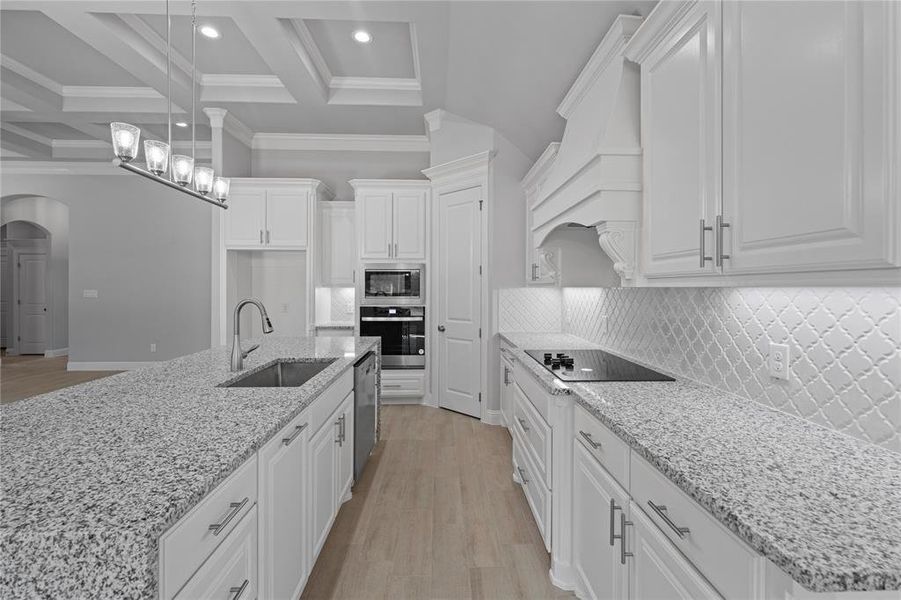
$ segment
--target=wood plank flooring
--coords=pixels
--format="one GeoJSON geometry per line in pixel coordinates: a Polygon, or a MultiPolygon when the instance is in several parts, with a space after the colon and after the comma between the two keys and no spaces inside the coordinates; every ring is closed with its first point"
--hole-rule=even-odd
{"type": "Polygon", "coordinates": [[[113,375],[117,371],[86,371],[70,372],[66,370],[68,356],[48,358],[33,355],[13,356],[4,355],[0,364],[0,403],[7,403],[68,387],[81,383],[113,375]]]}
{"type": "Polygon", "coordinates": [[[342,507],[303,593],[303,599],[531,599],[574,598],[572,594],[553,587],[548,580],[549,559],[521,489],[512,481],[511,440],[505,428],[482,425],[480,421],[448,411],[428,407],[395,405],[382,408],[382,438],[360,480],[353,489],[353,498],[342,507]]]}

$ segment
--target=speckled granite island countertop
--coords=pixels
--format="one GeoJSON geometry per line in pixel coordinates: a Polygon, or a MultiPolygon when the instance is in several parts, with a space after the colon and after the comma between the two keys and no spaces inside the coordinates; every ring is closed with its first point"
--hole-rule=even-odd
{"type": "Polygon", "coordinates": [[[801,419],[715,389],[677,378],[675,382],[568,383],[564,386],[523,351],[532,349],[557,350],[601,347],[567,334],[501,333],[501,337],[513,346],[511,356],[531,371],[551,394],[568,393],[636,451],[740,538],[779,567],[800,585],[812,591],[901,590],[901,456],[801,419]]]}
{"type": "Polygon", "coordinates": [[[260,348],[245,359],[245,370],[239,374],[229,372],[229,348],[215,348],[140,370],[125,373],[2,406],[0,461],[3,488],[0,497],[0,596],[4,598],[156,598],[158,593],[158,537],[266,442],[369,350],[379,351],[379,338],[339,337],[295,338],[265,337],[260,348]],[[304,361],[325,358],[338,359],[301,387],[291,388],[225,388],[217,386],[280,359],[304,361]]]}

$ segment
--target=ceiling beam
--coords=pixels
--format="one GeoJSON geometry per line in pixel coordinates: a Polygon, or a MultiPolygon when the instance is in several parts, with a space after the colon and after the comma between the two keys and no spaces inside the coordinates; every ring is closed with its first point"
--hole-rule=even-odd
{"type": "Polygon", "coordinates": [[[51,145],[41,140],[42,137],[48,143],[50,140],[26,130],[19,128],[7,123],[2,123],[0,126],[0,145],[5,149],[28,157],[37,158],[52,158],[52,149],[51,145]]]}

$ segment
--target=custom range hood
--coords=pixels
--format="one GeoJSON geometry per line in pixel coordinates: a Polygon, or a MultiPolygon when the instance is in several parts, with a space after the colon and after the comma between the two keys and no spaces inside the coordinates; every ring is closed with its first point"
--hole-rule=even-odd
{"type": "Polygon", "coordinates": [[[574,223],[595,228],[601,248],[613,261],[614,269],[627,286],[635,276],[640,216],[642,171],[639,121],[640,115],[640,80],[638,66],[624,59],[623,49],[642,21],[641,17],[620,15],[616,20],[558,107],[557,112],[567,121],[562,141],[551,145],[524,178],[522,184],[531,200],[529,208],[530,244],[537,250],[557,226],[574,223]]]}

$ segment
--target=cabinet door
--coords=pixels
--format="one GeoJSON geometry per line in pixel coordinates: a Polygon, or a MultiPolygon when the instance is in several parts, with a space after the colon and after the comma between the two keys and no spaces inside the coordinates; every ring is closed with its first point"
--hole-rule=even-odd
{"type": "Polygon", "coordinates": [[[299,598],[311,566],[307,554],[309,550],[306,540],[306,503],[304,483],[308,445],[308,423],[305,414],[295,420],[260,450],[259,520],[260,526],[260,599],[299,598]]]}
{"type": "Polygon", "coordinates": [[[405,191],[393,193],[393,233],[394,241],[393,258],[400,260],[425,260],[426,254],[426,219],[427,191],[405,191]]]}
{"type": "Polygon", "coordinates": [[[393,252],[392,223],[392,198],[390,192],[363,192],[357,196],[356,207],[356,220],[359,231],[360,247],[360,257],[364,259],[381,259],[390,258],[393,252]]]}
{"type": "Polygon", "coordinates": [[[265,241],[266,193],[263,188],[246,188],[242,186],[237,189],[232,188],[228,202],[229,209],[225,211],[225,243],[228,248],[259,248],[263,246],[265,241]]]}
{"type": "Polygon", "coordinates": [[[303,249],[307,248],[307,238],[309,197],[307,192],[294,190],[268,190],[267,195],[267,245],[273,247],[303,249]]]}
{"type": "Polygon", "coordinates": [[[643,513],[637,504],[632,503],[630,519],[633,524],[626,529],[626,545],[633,555],[627,559],[627,563],[631,561],[630,574],[630,598],[634,600],[659,600],[665,598],[669,600],[684,599],[684,600],[721,599],[722,597],[682,554],[672,544],[643,513]]]}
{"type": "Polygon", "coordinates": [[[337,503],[337,450],[338,430],[337,419],[339,415],[336,411],[332,416],[310,440],[310,458],[309,481],[307,487],[310,494],[310,522],[311,562],[314,562],[326,539],[336,513],[337,503]]]}
{"type": "Polygon", "coordinates": [[[501,418],[504,426],[510,427],[511,408],[512,380],[512,370],[507,364],[505,360],[501,357],[500,364],[500,402],[501,418]]]}
{"type": "Polygon", "coordinates": [[[329,203],[322,203],[320,212],[321,226],[320,280],[323,285],[352,285],[354,281],[354,271],[356,259],[356,253],[354,233],[354,211],[352,203],[342,203],[336,207],[329,203]]]}
{"type": "Polygon", "coordinates": [[[899,108],[885,91],[888,84],[891,45],[886,38],[888,22],[897,22],[899,8],[892,2],[787,2],[724,2],[724,173],[723,214],[731,226],[725,233],[726,253],[732,256],[724,261],[724,271],[734,273],[807,271],[894,266],[896,259],[891,249],[901,235],[897,209],[893,212],[891,204],[898,201],[899,188],[886,185],[893,167],[884,141],[891,127],[890,115],[899,108]]]}
{"type": "Polygon", "coordinates": [[[706,261],[700,266],[702,236],[706,246],[704,254],[712,257],[714,248],[713,231],[701,231],[701,218],[712,228],[719,207],[721,150],[720,113],[720,3],[702,2],[691,8],[641,64],[641,106],[644,185],[643,250],[644,271],[647,276],[697,275],[714,271],[713,261],[706,261]]]}
{"type": "Polygon", "coordinates": [[[574,443],[573,515],[574,530],[573,559],[580,597],[594,599],[628,599],[628,569],[622,562],[621,548],[622,540],[611,536],[621,534],[622,524],[621,515],[629,509],[629,496],[604,470],[577,439],[574,443]]]}
{"type": "Polygon", "coordinates": [[[352,391],[345,399],[339,412],[339,416],[342,420],[339,427],[341,439],[338,449],[336,485],[336,501],[340,505],[350,490],[353,483],[354,459],[354,397],[352,391]]]}

